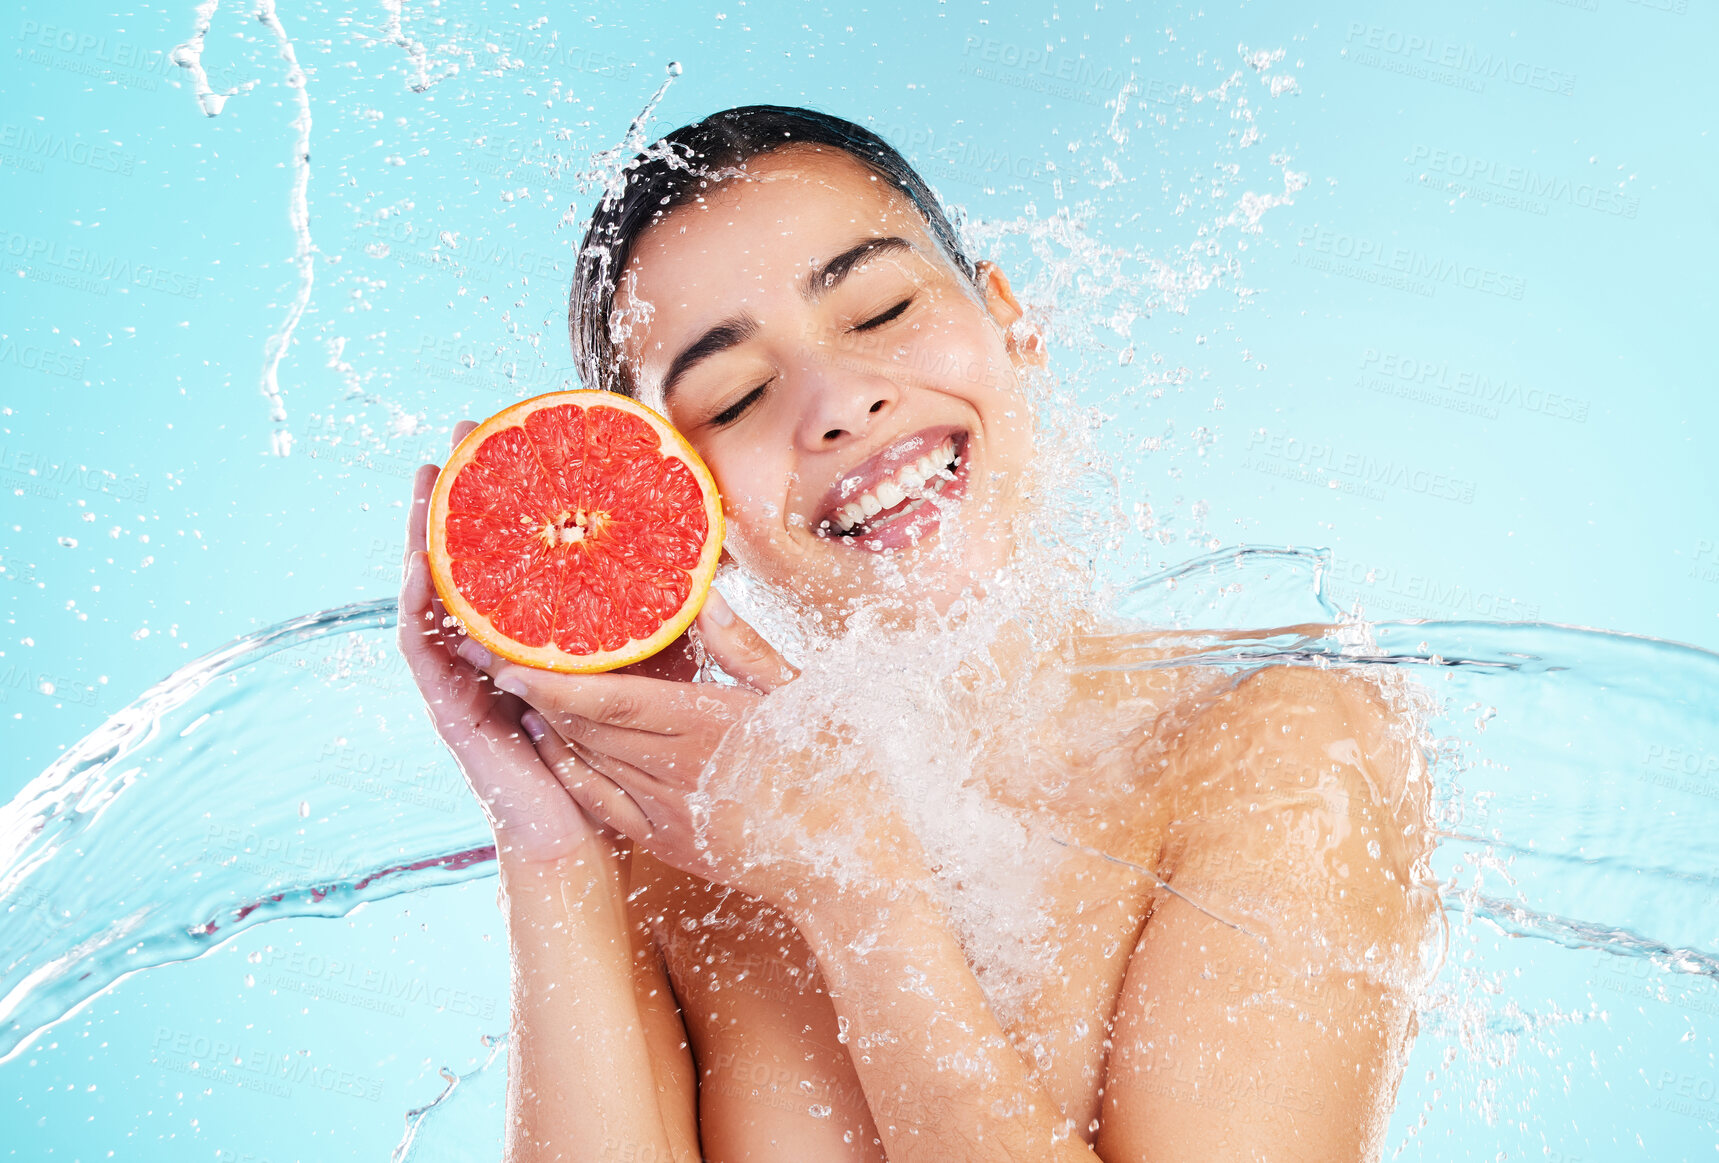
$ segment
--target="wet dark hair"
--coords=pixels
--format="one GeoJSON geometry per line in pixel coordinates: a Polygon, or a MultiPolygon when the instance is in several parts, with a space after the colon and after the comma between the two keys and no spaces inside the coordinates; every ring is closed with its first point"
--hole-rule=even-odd
{"type": "Polygon", "coordinates": [[[618,281],[639,235],[731,170],[772,151],[796,145],[827,146],[847,154],[900,191],[921,213],[935,242],[969,279],[977,278],[974,265],[961,248],[957,231],[932,190],[896,149],[868,129],[829,114],[798,107],[755,105],[728,109],[677,129],[658,140],[622,168],[620,189],[610,188],[594,210],[578,257],[569,303],[568,327],[577,368],[586,386],[632,395],[637,389],[623,370],[610,336],[609,322],[618,281]]]}

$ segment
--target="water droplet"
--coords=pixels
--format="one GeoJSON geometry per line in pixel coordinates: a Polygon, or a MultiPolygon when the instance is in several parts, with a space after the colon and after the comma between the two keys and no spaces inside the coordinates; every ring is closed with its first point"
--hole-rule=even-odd
{"type": "Polygon", "coordinates": [[[818,1118],[828,1118],[832,1112],[832,1107],[822,1104],[812,1104],[808,1109],[808,1113],[811,1117],[818,1118]]]}
{"type": "Polygon", "coordinates": [[[62,536],[58,538],[58,545],[67,548],[77,548],[78,542],[76,538],[62,536]]]}

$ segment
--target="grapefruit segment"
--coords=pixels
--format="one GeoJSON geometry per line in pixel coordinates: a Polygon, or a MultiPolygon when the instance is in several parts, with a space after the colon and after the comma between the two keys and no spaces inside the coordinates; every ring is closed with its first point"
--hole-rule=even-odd
{"type": "Polygon", "coordinates": [[[428,533],[429,562],[436,591],[470,636],[499,657],[534,667],[580,674],[638,663],[667,646],[689,626],[707,595],[721,549],[724,522],[714,480],[692,447],[661,416],[630,399],[603,391],[568,391],[539,396],[511,406],[475,428],[450,455],[431,494],[428,533]]]}

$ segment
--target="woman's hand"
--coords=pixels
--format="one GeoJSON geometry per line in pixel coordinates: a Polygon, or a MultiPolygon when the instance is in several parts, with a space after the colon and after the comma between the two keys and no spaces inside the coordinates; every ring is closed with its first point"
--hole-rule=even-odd
{"type": "MultiPolygon", "coordinates": [[[[478,670],[463,660],[454,649],[465,637],[448,624],[445,608],[433,589],[426,553],[428,502],[438,474],[437,465],[423,465],[416,475],[408,522],[406,557],[398,614],[398,642],[439,736],[448,746],[491,823],[500,858],[536,862],[552,861],[568,855],[598,831],[539,755],[520,720],[526,706],[521,700],[498,689],[478,670]]],[[[455,427],[452,439],[456,445],[475,425],[467,421],[455,427]]]]}
{"type": "Polygon", "coordinates": [[[704,651],[740,684],[683,681],[657,657],[623,671],[571,676],[501,661],[474,640],[462,639],[455,648],[456,659],[473,673],[487,672],[498,695],[528,707],[523,718],[541,761],[590,818],[644,846],[666,864],[715,880],[712,854],[696,848],[694,823],[686,796],[696,788],[701,771],[732,728],[749,714],[764,694],[792,680],[796,673],[759,634],[735,617],[720,594],[713,590],[694,624],[704,651]]]}
{"type": "Polygon", "coordinates": [[[817,755],[783,746],[771,730],[753,730],[763,702],[792,682],[797,672],[713,590],[694,627],[704,649],[739,685],[677,681],[624,672],[589,675],[559,674],[500,661],[470,639],[459,644],[459,657],[491,675],[495,686],[531,705],[524,722],[531,728],[547,727],[537,749],[576,801],[596,820],[627,837],[668,865],[783,906],[821,895],[818,882],[830,871],[809,850],[839,832],[838,845],[852,853],[844,873],[851,878],[857,861],[870,879],[897,881],[919,869],[917,845],[862,762],[829,763],[832,754],[854,749],[831,724],[817,755]],[[696,818],[693,797],[708,766],[716,793],[698,807],[708,815],[696,818]]]}

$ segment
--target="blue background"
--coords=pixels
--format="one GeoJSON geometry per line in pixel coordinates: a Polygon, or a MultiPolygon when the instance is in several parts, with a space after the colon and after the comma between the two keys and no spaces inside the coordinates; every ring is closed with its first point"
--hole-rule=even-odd
{"type": "MultiPolygon", "coordinates": [[[[568,381],[564,302],[578,226],[591,203],[576,177],[681,61],[656,130],[741,102],[810,104],[875,126],[976,224],[1067,214],[1127,272],[1221,265],[1223,276],[1183,301],[1166,292],[1128,332],[1083,330],[1127,295],[1050,288],[1049,265],[1018,237],[997,249],[1054,337],[1080,339],[1081,389],[1125,471],[1123,505],[1151,504],[1150,565],[1236,542],[1331,547],[1333,597],[1377,617],[1545,619],[1719,646],[1719,395],[1710,351],[1719,233],[1710,56],[1719,10],[1692,0],[1518,0],[1514,3],[1251,5],[774,4],[478,5],[405,6],[401,39],[423,45],[425,78],[384,26],[386,7],[281,9],[307,83],[313,290],[278,372],[288,419],[276,425],[257,389],[266,348],[301,288],[289,208],[298,108],[274,36],[244,7],[217,10],[202,59],[226,106],[206,117],[171,52],[192,35],[192,6],[27,5],[0,27],[0,607],[0,693],[7,796],[150,683],[231,637],[303,612],[393,592],[410,472],[443,449],[451,423],[568,381]],[[1245,191],[1282,195],[1286,171],[1306,181],[1250,231],[1217,222],[1245,191]],[[1279,48],[1285,57],[1256,70],[1244,57],[1279,48]]],[[[379,1158],[400,1136],[402,1114],[440,1091],[439,1066],[469,1070],[505,1022],[505,957],[490,884],[369,906],[346,920],[265,925],[202,960],[125,981],[0,1070],[8,1144],[16,1158],[379,1158]],[[264,1094],[178,1050],[222,1042],[244,1053],[310,1047],[361,1086],[264,1094]],[[379,979],[419,982],[397,1013],[376,1009],[379,979]]],[[[1404,1142],[1423,1105],[1445,1112],[1411,1150],[1442,1159],[1483,1147],[1541,1159],[1711,1158],[1719,1102],[1697,1116],[1652,1110],[1660,1051],[1619,1031],[1605,1083],[1584,1101],[1556,1092],[1454,1142],[1470,1115],[1411,1073],[1391,1141],[1404,1142]],[[1646,1119],[1659,1129],[1650,1149],[1624,1130],[1646,1119]]],[[[1611,989],[1607,968],[1551,984],[1575,1008],[1611,989]]]]}

